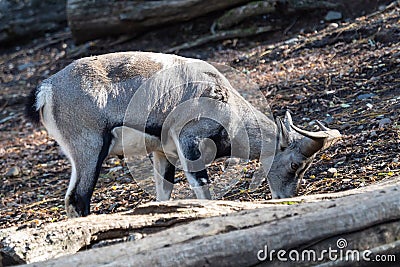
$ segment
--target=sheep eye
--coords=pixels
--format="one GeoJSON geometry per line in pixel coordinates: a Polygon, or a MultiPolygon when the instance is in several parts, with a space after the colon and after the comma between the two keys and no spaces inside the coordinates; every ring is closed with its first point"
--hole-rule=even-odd
{"type": "Polygon", "coordinates": [[[293,163],[292,161],[291,165],[291,169],[295,171],[299,168],[299,164],[293,163]]]}

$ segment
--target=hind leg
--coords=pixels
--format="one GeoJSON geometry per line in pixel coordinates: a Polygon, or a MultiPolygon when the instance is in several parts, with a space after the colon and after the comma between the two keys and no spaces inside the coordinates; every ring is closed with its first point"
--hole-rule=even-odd
{"type": "MultiPolygon", "coordinates": [[[[108,154],[112,136],[110,131],[101,127],[96,118],[81,116],[76,115],[80,113],[72,109],[61,111],[56,103],[54,105],[55,98],[47,97],[42,112],[42,122],[50,135],[54,138],[68,158],[72,166],[72,171],[68,189],[65,198],[65,204],[68,217],[76,217],[89,215],[90,209],[90,199],[97,181],[102,163],[108,154]]],[[[46,92],[51,96],[52,93],[46,92]]]]}
{"type": "Polygon", "coordinates": [[[90,202],[96,183],[98,179],[102,163],[108,154],[111,138],[110,134],[103,134],[88,133],[85,137],[74,141],[74,145],[67,146],[73,148],[67,153],[72,166],[72,172],[68,189],[65,198],[65,204],[68,217],[72,218],[74,217],[87,216],[90,212],[90,202]]]}

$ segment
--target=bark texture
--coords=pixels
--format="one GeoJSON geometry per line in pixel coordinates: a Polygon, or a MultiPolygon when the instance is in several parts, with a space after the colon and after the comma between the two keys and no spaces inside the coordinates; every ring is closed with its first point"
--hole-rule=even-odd
{"type": "Polygon", "coordinates": [[[4,265],[19,264],[46,260],[61,256],[75,253],[81,250],[107,245],[114,243],[139,239],[151,233],[163,230],[169,227],[202,218],[223,215],[245,209],[251,209],[264,206],[265,204],[229,202],[223,201],[207,202],[194,200],[186,201],[157,202],[143,205],[131,212],[111,215],[96,215],[49,224],[36,228],[19,227],[0,230],[0,262],[4,265]]]}
{"type": "Polygon", "coordinates": [[[46,1],[36,0],[6,0],[4,1],[0,1],[0,44],[9,44],[16,41],[27,40],[33,36],[40,35],[46,32],[51,32],[59,30],[67,26],[66,15],[66,0],[50,0],[46,1]]]}
{"type": "Polygon", "coordinates": [[[147,1],[131,0],[127,1],[107,0],[90,1],[80,0],[68,0],[67,7],[67,13],[69,25],[75,39],[79,43],[105,36],[125,34],[135,34],[149,29],[154,26],[185,21],[207,14],[214,11],[223,10],[241,4],[249,2],[249,0],[212,0],[208,1],[196,0],[191,0],[169,1],[165,0],[153,1],[147,1]]]}
{"type": "MultiPolygon", "coordinates": [[[[343,249],[371,250],[375,253],[399,253],[400,225],[400,178],[396,178],[387,183],[340,193],[298,197],[279,201],[267,201],[260,203],[192,200],[146,204],[129,213],[92,216],[46,225],[39,228],[5,229],[0,232],[0,238],[2,261],[4,265],[33,262],[60,257],[46,262],[35,263],[31,266],[100,266],[108,264],[112,266],[151,266],[155,265],[170,266],[253,266],[259,264],[273,264],[279,266],[280,262],[271,261],[262,262],[257,259],[257,253],[266,247],[277,251],[281,249],[289,250],[295,249],[300,251],[305,248],[321,251],[330,247],[337,249],[337,243],[340,238],[344,238],[348,244],[343,249]]],[[[296,262],[301,266],[308,266],[310,262],[296,262]]]]}
{"type": "Polygon", "coordinates": [[[232,9],[228,11],[221,17],[217,20],[215,25],[216,29],[226,29],[231,27],[234,25],[239,23],[248,18],[254,17],[260,15],[274,13],[293,13],[313,10],[317,9],[321,9],[333,8],[338,6],[338,4],[332,3],[327,1],[313,0],[306,0],[302,1],[294,0],[265,0],[263,1],[253,1],[245,5],[240,6],[232,9]]]}

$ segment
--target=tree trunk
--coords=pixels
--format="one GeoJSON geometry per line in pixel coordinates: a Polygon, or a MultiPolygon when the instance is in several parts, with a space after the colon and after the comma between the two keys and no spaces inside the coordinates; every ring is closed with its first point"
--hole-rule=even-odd
{"type": "MultiPolygon", "coordinates": [[[[0,246],[4,264],[34,262],[70,254],[91,248],[97,248],[46,262],[37,263],[32,266],[98,266],[110,263],[114,266],[124,266],[128,265],[143,266],[161,265],[166,266],[245,266],[270,263],[257,260],[257,252],[266,246],[277,251],[281,249],[288,250],[306,248],[319,252],[330,247],[337,249],[336,243],[340,237],[346,239],[347,245],[345,249],[370,250],[374,253],[399,253],[400,245],[395,242],[400,239],[400,178],[396,178],[388,184],[384,184],[332,194],[305,196],[277,201],[266,201],[261,203],[188,200],[146,204],[129,213],[109,215],[92,216],[51,224],[35,229],[6,229],[0,232],[0,246]],[[132,241],[101,248],[103,246],[128,240],[132,241]]],[[[307,266],[307,262],[298,262],[298,265],[307,266]]],[[[273,265],[281,265],[278,261],[273,265]]]]}
{"type": "Polygon", "coordinates": [[[216,11],[236,6],[236,5],[249,2],[249,0],[212,0],[208,1],[196,0],[190,0],[170,1],[166,0],[152,1],[128,0],[130,1],[104,0],[93,1],[77,0],[68,0],[67,5],[67,14],[70,28],[76,41],[79,43],[101,37],[113,35],[126,34],[134,34],[148,29],[155,26],[178,22],[185,21],[216,11]]]}
{"type": "Polygon", "coordinates": [[[59,30],[67,26],[66,19],[66,0],[52,0],[48,1],[34,0],[28,0],[24,1],[20,0],[6,0],[4,1],[0,1],[0,44],[9,44],[16,41],[27,40],[32,36],[36,36],[48,32],[59,30]]]}

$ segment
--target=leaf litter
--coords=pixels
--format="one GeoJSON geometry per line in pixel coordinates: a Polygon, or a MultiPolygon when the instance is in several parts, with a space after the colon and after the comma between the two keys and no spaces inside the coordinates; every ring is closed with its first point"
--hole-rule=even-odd
{"type": "MultiPolygon", "coordinates": [[[[302,182],[299,193],[303,195],[341,191],[365,186],[400,174],[400,125],[399,121],[400,99],[400,8],[396,5],[392,9],[342,24],[337,27],[328,27],[317,33],[308,33],[297,37],[290,42],[271,44],[261,41],[243,40],[207,47],[207,60],[227,64],[247,74],[260,85],[275,116],[283,116],[287,108],[292,112],[295,124],[309,130],[317,130],[314,120],[319,119],[331,128],[339,129],[343,135],[342,139],[329,149],[318,154],[302,182]]],[[[35,39],[31,43],[0,54],[2,91],[0,99],[0,228],[15,226],[20,227],[37,227],[44,223],[58,221],[66,219],[63,200],[69,181],[70,165],[53,139],[49,138],[43,127],[37,128],[23,118],[23,100],[31,88],[72,61],[67,52],[74,47],[68,32],[62,32],[62,42],[52,42],[52,36],[35,39]]],[[[91,203],[91,212],[101,214],[131,210],[141,203],[154,200],[154,196],[143,191],[135,182],[124,162],[110,157],[104,164],[91,203]]],[[[240,178],[237,184],[222,199],[240,201],[260,201],[271,198],[267,183],[263,182],[259,188],[249,189],[250,182],[259,167],[257,160],[241,164],[236,170],[240,178]]],[[[221,159],[210,165],[209,172],[211,179],[217,181],[224,170],[225,160],[221,159]]],[[[179,197],[179,189],[187,187],[182,171],[176,174],[177,188],[175,196],[179,197]]],[[[128,43],[114,47],[114,51],[130,50],[138,44],[128,43]]],[[[92,47],[91,54],[104,53],[104,48],[92,47]]],[[[143,42],[143,48],[149,43],[143,42]]]]}

